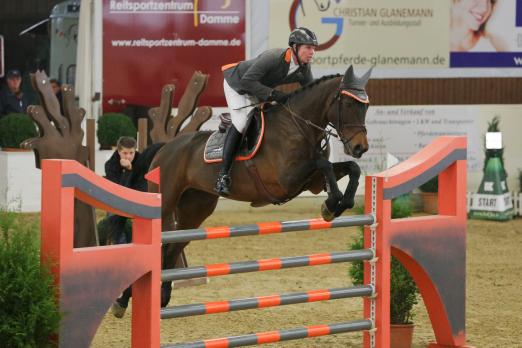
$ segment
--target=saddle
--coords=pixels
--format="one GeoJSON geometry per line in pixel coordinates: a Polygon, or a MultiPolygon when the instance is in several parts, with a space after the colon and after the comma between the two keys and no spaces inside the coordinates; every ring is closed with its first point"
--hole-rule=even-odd
{"type": "MultiPolygon", "coordinates": [[[[264,115],[259,108],[255,108],[251,111],[255,114],[250,118],[246,128],[247,129],[241,141],[240,149],[234,161],[245,161],[253,158],[259,149],[263,139],[265,126],[264,115]]],[[[223,149],[224,142],[231,125],[231,118],[229,113],[224,113],[219,116],[221,121],[218,130],[211,134],[205,145],[204,154],[204,161],[207,163],[217,163],[222,161],[223,149]]]]}

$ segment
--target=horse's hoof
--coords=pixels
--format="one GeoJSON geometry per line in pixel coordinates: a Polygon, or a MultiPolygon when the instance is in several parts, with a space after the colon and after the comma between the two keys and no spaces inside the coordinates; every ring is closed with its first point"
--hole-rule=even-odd
{"type": "Polygon", "coordinates": [[[334,213],[329,210],[325,202],[324,201],[321,207],[321,214],[323,219],[328,222],[333,220],[335,216],[334,217],[334,213]]]}
{"type": "Polygon", "coordinates": [[[121,306],[116,300],[112,305],[111,307],[111,311],[113,315],[117,318],[122,319],[126,311],[126,308],[121,306]]]}

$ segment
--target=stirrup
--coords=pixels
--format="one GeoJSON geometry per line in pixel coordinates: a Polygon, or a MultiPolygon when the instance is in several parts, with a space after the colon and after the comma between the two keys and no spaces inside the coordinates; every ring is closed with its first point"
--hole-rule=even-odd
{"type": "Polygon", "coordinates": [[[228,196],[230,193],[231,179],[230,175],[226,174],[219,176],[216,182],[215,191],[220,195],[224,196],[228,196]]]}

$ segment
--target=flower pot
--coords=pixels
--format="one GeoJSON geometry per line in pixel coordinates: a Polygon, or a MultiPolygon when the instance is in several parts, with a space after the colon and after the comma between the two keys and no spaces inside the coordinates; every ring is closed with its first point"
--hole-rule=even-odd
{"type": "Polygon", "coordinates": [[[423,205],[423,210],[425,213],[432,214],[438,214],[438,193],[426,192],[421,192],[421,194],[423,205]]]}
{"type": "Polygon", "coordinates": [[[390,348],[411,348],[412,344],[412,340],[413,334],[414,324],[390,324],[390,348]]]}
{"type": "Polygon", "coordinates": [[[35,167],[35,159],[33,151],[6,151],[5,147],[0,152],[0,208],[2,209],[25,212],[35,212],[40,211],[41,197],[41,171],[35,167]]]}

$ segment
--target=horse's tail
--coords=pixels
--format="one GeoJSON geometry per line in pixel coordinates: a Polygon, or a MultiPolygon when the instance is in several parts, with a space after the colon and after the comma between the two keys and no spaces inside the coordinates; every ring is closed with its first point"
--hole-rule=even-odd
{"type": "Polygon", "coordinates": [[[148,170],[153,168],[150,168],[154,158],[159,150],[166,144],[164,143],[156,143],[147,147],[141,154],[141,155],[144,162],[143,168],[144,167],[148,170]]]}

